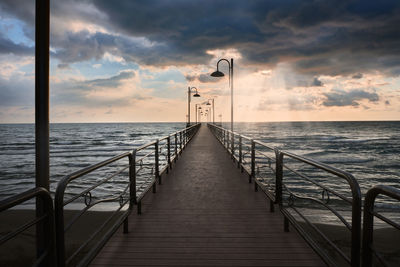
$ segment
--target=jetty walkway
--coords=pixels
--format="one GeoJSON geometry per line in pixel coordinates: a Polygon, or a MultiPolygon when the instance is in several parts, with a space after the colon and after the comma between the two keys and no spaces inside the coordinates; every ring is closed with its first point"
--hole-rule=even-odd
{"type": "Polygon", "coordinates": [[[157,194],[147,194],[142,201],[142,215],[132,213],[129,218],[129,234],[123,234],[122,227],[115,234],[92,262],[90,266],[326,266],[319,257],[299,235],[295,230],[283,232],[283,216],[280,212],[270,213],[267,200],[262,192],[254,193],[254,185],[248,183],[248,176],[242,173],[235,167],[230,156],[204,124],[184,151],[182,156],[171,171],[163,177],[163,184],[157,188],[157,194]]]}

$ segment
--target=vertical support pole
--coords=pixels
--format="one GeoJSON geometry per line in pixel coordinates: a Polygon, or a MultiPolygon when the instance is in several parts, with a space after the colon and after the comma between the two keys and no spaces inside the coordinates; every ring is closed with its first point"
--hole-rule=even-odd
{"type": "Polygon", "coordinates": [[[243,136],[239,135],[239,155],[238,168],[241,168],[242,162],[242,137],[243,136]]]}
{"type": "Polygon", "coordinates": [[[190,125],[190,107],[191,97],[190,93],[191,89],[190,91],[190,85],[188,88],[188,123],[186,127],[189,127],[190,125]]]}
{"type": "Polygon", "coordinates": [[[227,144],[226,149],[229,154],[230,146],[230,133],[227,129],[226,134],[227,144]]]}
{"type": "MultiPolygon", "coordinates": [[[[49,52],[50,12],[50,0],[36,0],[35,11],[35,149],[36,157],[35,161],[36,181],[35,180],[36,187],[42,187],[49,190],[49,52]]],[[[39,222],[36,226],[36,253],[38,257],[44,253],[46,249],[46,240],[50,240],[49,235],[44,222],[39,222]]],[[[42,217],[45,213],[45,202],[40,198],[36,198],[36,217],[42,217]]],[[[46,265],[51,265],[47,260],[43,263],[46,265]]]]}
{"type": "Polygon", "coordinates": [[[175,154],[175,158],[174,161],[175,159],[175,163],[178,157],[177,149],[178,145],[177,140],[177,133],[174,134],[175,140],[175,148],[174,146],[175,154]]]}
{"type": "Polygon", "coordinates": [[[159,140],[157,139],[155,143],[155,182],[153,186],[153,193],[156,193],[156,185],[157,179],[160,185],[161,183],[161,177],[159,175],[159,140]]]}
{"type": "Polygon", "coordinates": [[[167,154],[168,162],[167,173],[169,173],[169,169],[172,169],[171,159],[171,155],[170,150],[171,150],[170,143],[170,136],[168,136],[167,141],[168,156],[167,154]]]}
{"type": "MultiPolygon", "coordinates": [[[[128,155],[129,163],[129,187],[130,187],[129,191],[130,197],[129,206],[129,210],[132,210],[134,205],[136,202],[136,153],[136,149],[134,149],[132,153],[128,155]]],[[[124,221],[123,232],[124,234],[129,233],[129,225],[128,216],[124,221]]]]}
{"type": "Polygon", "coordinates": [[[58,191],[56,193],[54,201],[55,216],[56,244],[55,248],[57,253],[57,267],[61,267],[65,266],[65,242],[64,221],[64,205],[63,207],[64,200],[64,196],[63,191],[60,195],[58,191]]]}
{"type": "Polygon", "coordinates": [[[235,158],[235,150],[234,148],[235,136],[234,132],[231,132],[231,155],[234,162],[235,158]]]}
{"type": "Polygon", "coordinates": [[[253,182],[252,181],[252,179],[254,179],[255,185],[255,191],[257,191],[257,184],[255,180],[255,144],[254,140],[251,140],[251,174],[249,176],[249,183],[253,182]]]}
{"type": "MultiPolygon", "coordinates": [[[[281,210],[283,207],[283,191],[282,193],[283,185],[283,153],[277,149],[275,149],[276,161],[276,178],[275,185],[276,183],[275,189],[276,187],[275,198],[275,202],[280,205],[279,206],[281,210]]],[[[284,215],[284,230],[285,232],[289,232],[289,222],[288,218],[284,215]]]]}
{"type": "Polygon", "coordinates": [[[277,149],[275,149],[276,165],[275,170],[276,168],[276,178],[275,185],[276,183],[275,190],[276,190],[275,195],[275,203],[282,207],[282,193],[283,185],[282,187],[283,181],[283,153],[282,153],[277,149]]]}
{"type": "Polygon", "coordinates": [[[213,124],[215,124],[215,114],[214,101],[214,97],[212,100],[212,106],[213,120],[213,124]]]}
{"type": "Polygon", "coordinates": [[[187,142],[188,144],[188,131],[186,128],[183,132],[183,149],[187,148],[186,147],[187,142]]]}
{"type": "Polygon", "coordinates": [[[233,120],[234,122],[233,115],[233,58],[231,58],[230,67],[230,78],[231,94],[231,128],[232,134],[234,130],[233,129],[233,120]]]}
{"type": "Polygon", "coordinates": [[[363,231],[363,235],[362,258],[362,267],[372,267],[372,254],[373,252],[371,248],[373,241],[374,216],[373,214],[374,210],[374,202],[377,195],[373,189],[368,191],[365,197],[364,206],[364,210],[363,231]]]}
{"type": "Polygon", "coordinates": [[[180,139],[179,137],[180,141],[179,143],[180,149],[180,155],[182,152],[182,132],[180,132],[180,139]]]}

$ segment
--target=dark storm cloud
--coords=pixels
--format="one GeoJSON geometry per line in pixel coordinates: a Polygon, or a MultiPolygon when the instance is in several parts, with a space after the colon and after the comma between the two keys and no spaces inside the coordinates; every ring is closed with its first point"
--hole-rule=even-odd
{"type": "Polygon", "coordinates": [[[108,89],[117,90],[117,87],[125,80],[135,77],[135,73],[131,71],[125,71],[113,76],[108,78],[79,81],[72,80],[66,83],[60,84],[54,84],[53,87],[56,92],[53,97],[52,102],[59,104],[69,104],[79,105],[100,107],[107,106],[124,106],[129,104],[132,98],[126,97],[115,99],[94,99],[87,97],[87,93],[99,89],[108,89]]]}
{"type": "MultiPolygon", "coordinates": [[[[102,57],[105,52],[120,56],[126,60],[148,65],[164,65],[207,64],[212,57],[205,52],[215,49],[237,49],[241,54],[243,63],[267,65],[271,67],[280,62],[290,62],[298,72],[314,76],[323,75],[355,75],[373,70],[379,70],[389,75],[400,75],[400,32],[397,27],[400,23],[400,2],[396,0],[330,1],[304,0],[270,1],[245,1],[177,0],[173,1],[155,0],[142,1],[122,0],[117,1],[101,0],[81,1],[71,0],[59,1],[52,1],[52,16],[59,19],[75,19],[99,25],[108,30],[109,34],[100,33],[90,34],[86,32],[74,33],[62,33],[54,31],[52,35],[52,45],[58,51],[54,55],[65,64],[102,57]],[[151,44],[142,44],[131,37],[145,37],[151,44]]],[[[32,25],[33,12],[31,3],[23,5],[21,1],[4,0],[0,5],[5,11],[32,25]]]]}
{"type": "Polygon", "coordinates": [[[5,39],[0,32],[0,54],[6,54],[25,55],[33,55],[34,51],[34,48],[26,46],[22,44],[16,44],[10,40],[6,38],[5,39]]]}
{"type": "Polygon", "coordinates": [[[202,83],[215,83],[220,81],[221,77],[211,77],[210,74],[201,74],[197,75],[186,75],[185,77],[187,81],[191,82],[196,80],[202,83]]]}
{"type": "Polygon", "coordinates": [[[323,82],[318,79],[319,78],[314,78],[311,84],[311,86],[319,87],[323,86],[323,82]]]}
{"type": "Polygon", "coordinates": [[[325,101],[321,104],[328,107],[333,106],[340,106],[338,107],[347,106],[359,106],[359,105],[358,101],[365,100],[367,100],[371,102],[378,102],[379,100],[379,95],[374,92],[369,92],[362,90],[353,90],[348,92],[341,90],[335,90],[332,92],[322,94],[326,97],[325,101]]]}
{"type": "Polygon", "coordinates": [[[87,85],[89,85],[89,88],[96,87],[108,87],[113,88],[111,87],[116,87],[121,84],[121,81],[132,78],[135,76],[135,73],[130,71],[124,71],[126,72],[121,72],[121,73],[115,76],[113,76],[109,78],[101,79],[97,79],[86,81],[82,84],[87,85]]]}

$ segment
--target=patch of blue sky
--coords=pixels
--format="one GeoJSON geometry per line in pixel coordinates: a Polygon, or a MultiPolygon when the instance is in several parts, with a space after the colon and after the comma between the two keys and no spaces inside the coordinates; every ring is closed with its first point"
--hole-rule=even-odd
{"type": "Polygon", "coordinates": [[[23,44],[27,46],[32,47],[34,46],[34,40],[32,40],[26,36],[23,29],[24,29],[25,25],[22,21],[12,18],[6,18],[0,17],[0,30],[2,35],[16,44],[23,44]]]}
{"type": "Polygon", "coordinates": [[[35,64],[33,63],[31,64],[27,64],[20,67],[19,70],[20,71],[24,72],[26,76],[30,76],[35,74],[35,64]]]}

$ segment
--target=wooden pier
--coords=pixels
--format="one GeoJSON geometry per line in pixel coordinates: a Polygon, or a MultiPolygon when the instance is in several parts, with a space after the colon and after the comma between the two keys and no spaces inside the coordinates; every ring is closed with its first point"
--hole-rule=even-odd
{"type": "Polygon", "coordinates": [[[283,218],[280,212],[269,213],[269,204],[263,192],[254,192],[254,185],[248,183],[248,176],[240,172],[224,149],[204,124],[169,173],[163,177],[163,184],[157,187],[157,194],[147,194],[142,201],[142,215],[137,215],[134,211],[129,218],[129,234],[123,234],[122,227],[109,241],[93,261],[90,266],[326,266],[319,257],[297,233],[293,228],[290,232],[283,232],[283,218]]]}

